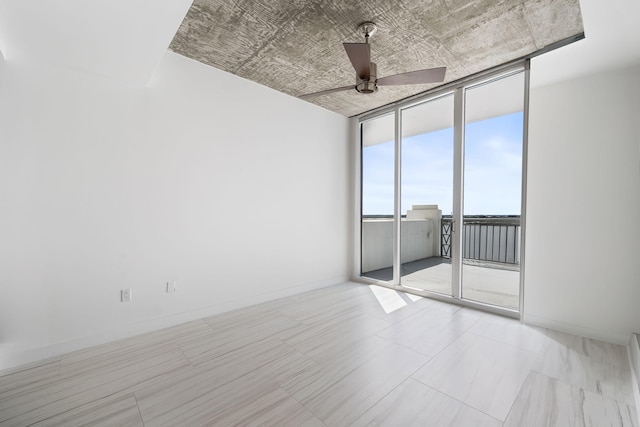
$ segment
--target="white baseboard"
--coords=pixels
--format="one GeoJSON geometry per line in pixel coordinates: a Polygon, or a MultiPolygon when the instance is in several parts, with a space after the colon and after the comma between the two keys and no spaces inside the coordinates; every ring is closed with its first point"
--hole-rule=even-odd
{"type": "Polygon", "coordinates": [[[530,315],[525,312],[524,317],[524,323],[532,325],[555,330],[568,333],[575,335],[594,339],[620,345],[627,346],[628,342],[628,336],[621,334],[587,328],[576,325],[563,322],[534,315],[530,315]]]}
{"type": "Polygon", "coordinates": [[[197,309],[141,321],[122,327],[101,330],[92,335],[57,343],[26,349],[11,345],[0,345],[0,371],[9,370],[20,370],[22,365],[32,364],[47,361],[66,353],[158,330],[233,310],[282,298],[313,290],[335,285],[349,281],[347,276],[320,281],[310,282],[261,294],[226,301],[218,304],[197,309]]]}
{"type": "Polygon", "coordinates": [[[635,396],[636,408],[638,412],[638,420],[640,420],[640,334],[635,334],[631,334],[628,346],[629,356],[631,363],[633,383],[634,395],[635,396]]]}

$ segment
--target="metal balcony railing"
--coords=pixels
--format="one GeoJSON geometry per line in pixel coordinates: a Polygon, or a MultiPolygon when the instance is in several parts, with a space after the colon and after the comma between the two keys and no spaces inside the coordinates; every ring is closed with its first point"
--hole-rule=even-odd
{"type": "MultiPolygon", "coordinates": [[[[464,259],[512,264],[520,264],[520,216],[465,216],[463,221],[462,234],[462,250],[464,259]]],[[[452,218],[444,215],[441,220],[441,256],[451,258],[451,248],[452,218]]]]}

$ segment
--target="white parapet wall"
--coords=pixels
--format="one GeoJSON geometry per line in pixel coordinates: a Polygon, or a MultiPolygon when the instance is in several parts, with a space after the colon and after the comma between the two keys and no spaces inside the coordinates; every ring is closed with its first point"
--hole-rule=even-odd
{"type": "Polygon", "coordinates": [[[364,273],[392,266],[393,254],[393,219],[365,219],[362,223],[362,235],[361,270],[364,273]]]}
{"type": "MultiPolygon", "coordinates": [[[[407,210],[406,221],[422,219],[428,219],[432,221],[432,227],[431,234],[426,238],[431,242],[432,254],[428,256],[440,256],[441,230],[441,225],[442,211],[438,209],[438,205],[413,205],[411,210],[407,210]]],[[[403,251],[405,248],[404,242],[403,244],[403,251]]]]}
{"type": "MultiPolygon", "coordinates": [[[[407,218],[401,220],[401,261],[404,263],[440,255],[440,219],[441,211],[437,209],[437,205],[414,205],[412,210],[407,211],[407,218]]],[[[393,263],[393,220],[389,218],[382,219],[364,219],[362,223],[362,272],[368,272],[385,268],[391,267],[393,263]]]]}

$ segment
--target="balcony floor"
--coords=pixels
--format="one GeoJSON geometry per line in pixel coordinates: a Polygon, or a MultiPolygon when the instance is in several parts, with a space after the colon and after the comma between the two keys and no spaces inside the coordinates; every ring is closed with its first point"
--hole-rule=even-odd
{"type": "MultiPolygon", "coordinates": [[[[509,308],[517,309],[519,304],[519,266],[510,264],[480,262],[472,260],[465,260],[463,264],[463,287],[462,296],[466,299],[509,308]]],[[[439,257],[430,257],[402,264],[402,283],[405,287],[451,295],[451,285],[452,269],[450,259],[439,257]]],[[[386,268],[365,273],[363,276],[383,281],[391,281],[393,276],[392,267],[386,268]]]]}

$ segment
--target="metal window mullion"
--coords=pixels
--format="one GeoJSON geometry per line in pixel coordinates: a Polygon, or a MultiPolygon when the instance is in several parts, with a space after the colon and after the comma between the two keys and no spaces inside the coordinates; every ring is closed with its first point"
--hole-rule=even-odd
{"type": "Polygon", "coordinates": [[[354,209],[354,221],[357,225],[354,229],[354,240],[360,244],[354,246],[354,261],[352,278],[358,277],[362,276],[362,247],[363,225],[363,173],[362,175],[363,167],[363,131],[363,123],[354,121],[353,126],[354,131],[353,135],[354,141],[354,153],[356,169],[354,172],[354,193],[358,195],[354,209]]]}
{"type": "Polygon", "coordinates": [[[452,291],[452,296],[456,299],[461,299],[462,271],[462,250],[463,220],[463,187],[464,137],[464,88],[460,87],[455,90],[454,105],[454,148],[453,195],[453,211],[452,216],[453,224],[451,238],[452,291]]]}
{"type": "Polygon", "coordinates": [[[527,185],[528,146],[529,114],[530,90],[530,60],[526,60],[524,66],[524,85],[523,128],[522,166],[521,208],[520,217],[520,269],[519,310],[521,322],[524,322],[524,288],[525,266],[525,250],[526,228],[526,207],[527,185]]]}
{"type": "Polygon", "coordinates": [[[398,287],[401,283],[401,269],[402,265],[401,260],[401,166],[402,168],[401,155],[402,123],[401,112],[398,108],[395,111],[394,153],[395,151],[394,186],[394,193],[393,248],[393,285],[398,287]]]}

